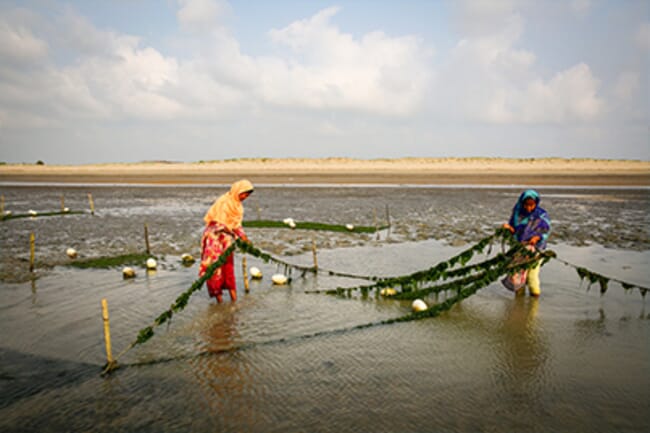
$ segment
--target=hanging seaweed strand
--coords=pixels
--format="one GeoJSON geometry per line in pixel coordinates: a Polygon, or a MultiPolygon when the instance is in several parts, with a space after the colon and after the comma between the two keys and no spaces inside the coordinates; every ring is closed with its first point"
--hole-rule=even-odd
{"type": "Polygon", "coordinates": [[[214,273],[217,269],[225,264],[227,259],[234,251],[237,245],[234,242],[220,255],[219,259],[208,266],[205,273],[195,281],[187,290],[177,297],[176,301],[172,304],[170,308],[159,315],[150,326],[141,329],[136,338],[129,346],[114,358],[113,362],[105,366],[103,373],[107,373],[116,368],[118,359],[138,344],[142,344],[148,341],[154,334],[154,328],[159,326],[171,319],[174,313],[182,311],[188,303],[190,297],[197,291],[201,289],[203,285],[214,273]]]}

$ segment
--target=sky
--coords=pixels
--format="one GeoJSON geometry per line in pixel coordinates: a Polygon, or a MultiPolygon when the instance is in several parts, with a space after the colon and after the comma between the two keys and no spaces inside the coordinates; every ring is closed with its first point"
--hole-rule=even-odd
{"type": "Polygon", "coordinates": [[[410,157],[466,157],[650,159],[650,3],[646,0],[456,0],[452,1],[320,0],[78,0],[0,0],[0,163],[76,164],[162,160],[184,162],[247,158],[310,158],[343,157],[366,159],[410,157]]]}

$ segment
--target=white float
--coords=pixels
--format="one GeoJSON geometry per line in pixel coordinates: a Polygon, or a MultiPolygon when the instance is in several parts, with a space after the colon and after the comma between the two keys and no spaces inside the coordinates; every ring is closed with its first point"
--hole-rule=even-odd
{"type": "Polygon", "coordinates": [[[146,262],[146,268],[150,270],[155,270],[157,267],[157,263],[155,259],[153,258],[149,258],[146,262]]]}
{"type": "Polygon", "coordinates": [[[125,279],[134,278],[136,275],[135,271],[133,268],[129,267],[124,267],[122,271],[123,277],[125,279]]]}
{"type": "Polygon", "coordinates": [[[183,263],[184,264],[191,264],[195,262],[195,258],[191,255],[187,253],[185,253],[181,255],[181,260],[183,263]]]}
{"type": "Polygon", "coordinates": [[[397,292],[396,291],[395,289],[391,288],[384,288],[380,290],[380,295],[383,296],[389,297],[391,296],[395,296],[397,292]]]}
{"type": "Polygon", "coordinates": [[[271,279],[272,279],[273,284],[280,285],[282,285],[287,284],[288,280],[287,276],[286,276],[283,274],[274,274],[271,279]]]}
{"type": "Polygon", "coordinates": [[[417,299],[412,302],[412,303],[411,307],[414,312],[419,312],[426,311],[428,308],[427,304],[421,299],[417,299]]]}
{"type": "Polygon", "coordinates": [[[78,254],[77,255],[77,251],[73,248],[67,248],[66,251],[67,256],[72,259],[76,258],[78,254]]]}
{"type": "Polygon", "coordinates": [[[263,276],[261,271],[259,268],[255,267],[251,267],[249,271],[252,279],[262,279],[263,276]]]}
{"type": "Polygon", "coordinates": [[[345,226],[347,230],[352,231],[354,230],[354,225],[352,224],[346,224],[345,226]]]}

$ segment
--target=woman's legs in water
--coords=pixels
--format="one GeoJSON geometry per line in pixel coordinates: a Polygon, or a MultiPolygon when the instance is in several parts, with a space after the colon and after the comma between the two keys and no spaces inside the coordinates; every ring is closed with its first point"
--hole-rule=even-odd
{"type": "Polygon", "coordinates": [[[540,296],[541,292],[539,275],[541,267],[541,261],[538,261],[535,266],[528,270],[527,279],[527,283],[530,295],[536,297],[540,296]]]}

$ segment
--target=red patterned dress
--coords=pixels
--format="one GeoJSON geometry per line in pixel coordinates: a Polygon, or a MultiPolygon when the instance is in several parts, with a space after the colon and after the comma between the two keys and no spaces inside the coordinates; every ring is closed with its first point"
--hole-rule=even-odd
{"type": "MultiPolygon", "coordinates": [[[[229,248],[237,237],[245,236],[241,228],[230,231],[224,224],[216,222],[212,222],[206,226],[203,234],[201,243],[202,247],[202,253],[199,271],[199,276],[203,276],[210,265],[218,260],[225,250],[229,248]]],[[[224,288],[228,290],[235,290],[236,288],[234,265],[234,254],[231,254],[224,265],[216,269],[212,276],[208,279],[206,283],[209,295],[213,297],[220,298],[224,288]]]]}

